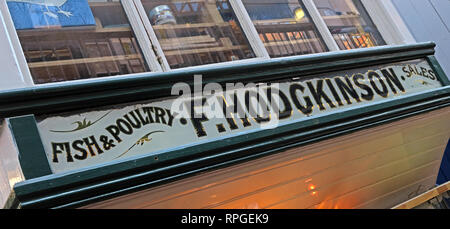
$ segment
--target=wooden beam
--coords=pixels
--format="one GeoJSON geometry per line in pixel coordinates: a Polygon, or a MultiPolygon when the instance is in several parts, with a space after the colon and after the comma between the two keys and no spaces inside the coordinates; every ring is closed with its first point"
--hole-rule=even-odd
{"type": "Polygon", "coordinates": [[[171,25],[167,24],[161,25],[156,25],[152,26],[154,30],[159,30],[164,29],[162,30],[179,29],[198,28],[204,28],[218,26],[230,26],[230,23],[226,22],[222,22],[218,23],[205,23],[187,24],[183,24],[171,25]]]}
{"type": "Polygon", "coordinates": [[[183,55],[194,54],[210,52],[220,52],[236,50],[241,49],[249,48],[248,46],[244,45],[240,45],[236,46],[228,47],[223,47],[205,48],[196,49],[186,50],[168,51],[164,53],[168,56],[171,55],[183,55]]]}
{"type": "Polygon", "coordinates": [[[450,181],[437,187],[407,201],[392,208],[393,209],[411,209],[420,205],[431,199],[436,197],[450,190],[450,181]]]}
{"type": "Polygon", "coordinates": [[[44,67],[58,66],[67,65],[81,64],[90,63],[105,62],[114,61],[118,61],[132,59],[138,59],[142,57],[140,54],[133,54],[131,55],[109,56],[104,57],[86,58],[74,59],[68,60],[50,61],[38,62],[30,63],[27,65],[31,68],[44,67]]]}

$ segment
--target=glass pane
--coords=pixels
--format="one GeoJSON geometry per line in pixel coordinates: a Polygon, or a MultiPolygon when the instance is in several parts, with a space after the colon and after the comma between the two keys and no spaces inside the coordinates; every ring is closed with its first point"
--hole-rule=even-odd
{"type": "Polygon", "coordinates": [[[356,0],[355,1],[349,0],[314,0],[315,4],[330,30],[339,47],[343,50],[359,48],[372,47],[386,44],[379,33],[376,27],[370,18],[360,1],[356,0]]]}
{"type": "Polygon", "coordinates": [[[318,53],[327,51],[326,47],[310,17],[302,4],[297,0],[242,0],[250,17],[254,24],[259,35],[271,57],[277,57],[318,53]]]}
{"type": "Polygon", "coordinates": [[[255,56],[245,36],[231,7],[229,1],[215,0],[141,0],[147,14],[168,61],[171,68],[176,68],[208,64],[230,61],[252,58],[255,56]]]}
{"type": "Polygon", "coordinates": [[[18,34],[29,67],[35,83],[42,83],[91,78],[143,72],[148,70],[125,13],[119,0],[77,0],[55,1],[23,1],[7,0],[8,7],[18,34]]]}

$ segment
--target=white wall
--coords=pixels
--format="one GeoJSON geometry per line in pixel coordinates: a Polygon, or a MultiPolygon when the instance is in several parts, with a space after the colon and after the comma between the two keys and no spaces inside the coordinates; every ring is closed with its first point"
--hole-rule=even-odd
{"type": "Polygon", "coordinates": [[[417,42],[434,41],[437,45],[436,56],[450,80],[450,0],[391,0],[404,20],[417,42]]]}
{"type": "Polygon", "coordinates": [[[17,148],[13,140],[12,134],[5,120],[0,122],[0,209],[4,206],[11,192],[12,188],[16,183],[25,180],[20,166],[18,152],[17,148]]]}
{"type": "Polygon", "coordinates": [[[21,45],[18,42],[14,28],[11,28],[12,23],[8,23],[11,19],[9,14],[7,11],[6,1],[0,1],[0,91],[8,89],[19,88],[30,86],[33,84],[30,76],[22,53],[16,54],[13,48],[21,45]],[[26,69],[24,73],[21,69],[26,69]]]}

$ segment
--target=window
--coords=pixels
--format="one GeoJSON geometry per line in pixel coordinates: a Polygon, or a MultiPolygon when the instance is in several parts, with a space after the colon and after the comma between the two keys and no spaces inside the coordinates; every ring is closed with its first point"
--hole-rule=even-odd
{"type": "Polygon", "coordinates": [[[316,6],[329,29],[339,48],[343,50],[348,49],[371,47],[382,45],[386,45],[384,41],[362,5],[361,1],[343,0],[313,0],[316,6]]]}
{"type": "Polygon", "coordinates": [[[112,1],[86,0],[77,1],[69,0],[67,1],[7,1],[8,7],[19,37],[27,63],[35,83],[55,82],[125,74],[143,72],[148,70],[127,18],[119,0],[112,1]],[[58,2],[65,3],[59,6],[58,2]]]}
{"type": "Polygon", "coordinates": [[[154,30],[166,58],[171,68],[178,68],[231,61],[254,58],[255,56],[228,0],[224,1],[206,1],[202,0],[192,1],[166,0],[141,0],[142,4],[154,30]]]}
{"type": "Polygon", "coordinates": [[[174,69],[210,64],[227,63],[260,58],[270,58],[299,55],[305,55],[330,51],[370,47],[386,44],[369,15],[361,0],[63,0],[59,1],[6,0],[16,30],[32,77],[36,84],[119,75],[152,71],[167,71],[174,69]]]}
{"type": "Polygon", "coordinates": [[[243,2],[260,38],[263,42],[268,52],[271,57],[276,57],[298,55],[310,54],[322,52],[326,52],[327,48],[319,35],[315,26],[312,22],[309,15],[300,1],[294,0],[243,0],[243,2]]]}

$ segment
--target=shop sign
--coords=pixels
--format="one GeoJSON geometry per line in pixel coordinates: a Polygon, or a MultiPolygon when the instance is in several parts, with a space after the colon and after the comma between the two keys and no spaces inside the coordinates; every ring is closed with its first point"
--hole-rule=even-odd
{"type": "Polygon", "coordinates": [[[424,59],[411,61],[304,77],[300,76],[280,82],[268,84],[240,84],[236,82],[234,89],[226,88],[222,90],[206,85],[201,88],[202,93],[187,97],[185,91],[180,95],[184,87],[175,88],[176,96],[169,98],[129,105],[119,105],[76,114],[67,114],[39,119],[38,126],[50,166],[54,173],[58,173],[117,160],[128,159],[144,155],[157,155],[169,149],[180,149],[233,136],[243,136],[250,131],[272,128],[288,123],[308,120],[316,117],[371,104],[386,101],[440,87],[442,86],[435,73],[424,59]]]}

